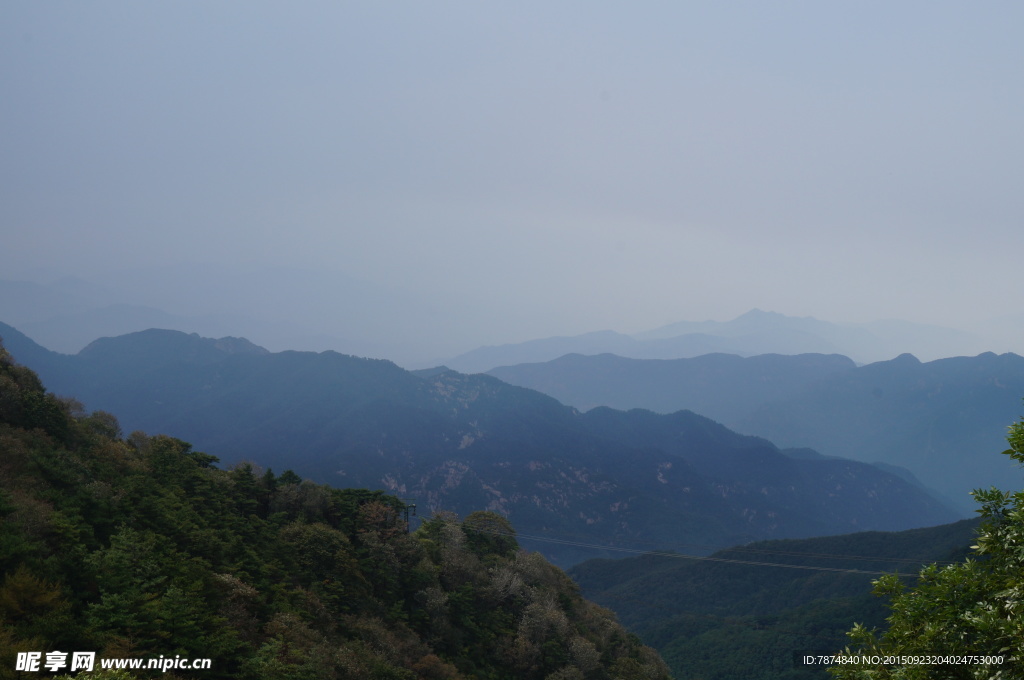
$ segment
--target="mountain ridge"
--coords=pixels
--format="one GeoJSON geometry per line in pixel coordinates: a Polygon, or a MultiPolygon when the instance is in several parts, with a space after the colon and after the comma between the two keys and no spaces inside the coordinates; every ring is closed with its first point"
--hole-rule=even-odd
{"type": "Polygon", "coordinates": [[[1002,484],[1010,465],[1000,457],[986,458],[984,452],[1000,446],[1001,424],[1017,416],[1024,389],[1024,359],[1016,354],[984,352],[974,357],[955,357],[923,362],[907,352],[887,361],[858,366],[845,357],[816,355],[739,357],[718,355],[672,360],[643,360],[604,355],[592,356],[568,355],[550,362],[497,368],[490,372],[508,382],[540,390],[582,410],[604,405],[622,409],[641,407],[664,413],[686,408],[702,413],[740,432],[764,436],[784,448],[810,447],[822,454],[895,465],[910,470],[921,482],[947,496],[966,511],[972,507],[968,492],[975,488],[1002,484]]]}
{"type": "MultiPolygon", "coordinates": [[[[491,376],[444,372],[422,377],[384,360],[364,359],[330,352],[232,353],[217,350],[213,341],[165,330],[106,340],[96,349],[48,367],[47,383],[93,408],[119,413],[128,428],[155,432],[172,431],[229,461],[256,460],[267,466],[292,469],[319,482],[375,488],[422,499],[426,506],[466,511],[485,507],[508,515],[526,534],[588,536],[588,542],[615,546],[635,542],[740,542],[781,535],[807,536],[869,528],[897,528],[952,520],[956,516],[914,485],[871,466],[850,461],[804,460],[790,457],[766,440],[739,435],[697,414],[682,412],[667,417],[641,411],[612,414],[582,414],[539,392],[509,385],[491,376]],[[772,482],[742,476],[743,468],[773,470],[772,482]],[[168,337],[181,345],[175,353],[166,351],[168,337]],[[645,429],[659,433],[658,438],[638,436],[645,429]],[[137,351],[140,342],[152,356],[137,351]]],[[[581,548],[538,545],[557,563],[568,564],[593,554],[581,548]]]]}

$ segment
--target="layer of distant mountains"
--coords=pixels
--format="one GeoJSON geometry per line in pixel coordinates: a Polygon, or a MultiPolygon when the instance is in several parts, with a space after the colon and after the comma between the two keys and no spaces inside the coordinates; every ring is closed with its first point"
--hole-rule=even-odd
{"type": "Polygon", "coordinates": [[[941,327],[894,320],[859,324],[837,324],[808,317],[794,317],[754,309],[730,321],[678,322],[632,336],[608,330],[572,336],[547,338],[505,345],[481,347],[444,361],[445,365],[464,372],[485,372],[495,367],[549,361],[570,353],[587,355],[608,354],[637,359],[663,359],[690,358],[713,353],[727,353],[746,357],[764,354],[842,354],[861,364],[887,359],[909,351],[931,358],[981,352],[1001,343],[967,332],[941,327]]]}
{"type": "Polygon", "coordinates": [[[964,511],[974,509],[969,492],[976,488],[1015,488],[1023,475],[998,453],[1005,448],[1005,427],[1024,413],[1024,358],[1014,354],[985,353],[974,357],[957,357],[922,363],[910,354],[860,367],[841,355],[764,355],[752,357],[718,354],[678,360],[638,360],[609,355],[590,356],[568,355],[549,362],[496,368],[489,373],[511,384],[537,389],[581,410],[602,406],[625,409],[643,408],[667,414],[685,408],[709,417],[737,431],[762,436],[783,447],[808,447],[822,454],[902,467],[964,511]]]}
{"type": "Polygon", "coordinates": [[[722,353],[752,356],[769,353],[793,355],[807,353],[842,354],[861,364],[890,359],[902,353],[912,353],[923,361],[952,356],[972,356],[985,351],[1020,351],[1024,328],[1024,315],[1006,316],[960,329],[895,320],[842,323],[754,310],[728,321],[683,321],[632,334],[609,330],[466,350],[484,342],[481,327],[510,328],[508,318],[474,319],[470,325],[427,300],[414,300],[337,273],[285,269],[224,271],[223,266],[185,266],[105,273],[96,280],[65,278],[46,283],[0,279],[0,320],[11,324],[47,348],[74,354],[93,340],[154,328],[171,328],[210,337],[239,334],[271,350],[334,350],[354,355],[388,358],[409,369],[443,364],[465,373],[485,372],[497,366],[549,361],[572,352],[588,355],[610,353],[629,358],[670,359],[722,353]]]}
{"type": "MultiPolygon", "coordinates": [[[[845,357],[820,355],[742,357],[717,355],[667,362],[572,356],[551,363],[549,392],[576,384],[553,369],[581,363],[581,373],[597,380],[607,364],[623,382],[609,391],[629,400],[637,395],[625,386],[649,382],[651,403],[602,404],[599,396],[559,394],[568,405],[538,391],[509,384],[515,368],[497,369],[495,375],[469,375],[442,368],[410,372],[387,361],[363,359],[331,352],[270,352],[241,338],[209,339],[176,331],[152,330],[97,340],[73,356],[48,351],[10,326],[0,326],[0,336],[16,360],[36,370],[53,392],[79,399],[87,409],[115,412],[126,431],[169,432],[229,462],[245,460],[338,486],[379,488],[414,501],[422,512],[444,508],[464,514],[487,508],[509,516],[524,542],[565,566],[596,555],[621,555],[620,550],[676,550],[697,554],[752,541],[931,526],[955,520],[969,512],[968,485],[1017,482],[1018,474],[1000,453],[999,435],[1016,417],[1024,387],[1024,358],[991,355],[921,363],[909,356],[861,367],[845,357]],[[780,429],[754,437],[758,421],[780,429]],[[819,452],[809,448],[811,433],[820,436],[819,452]],[[928,475],[941,465],[949,475],[928,475]]],[[[517,367],[524,374],[542,375],[544,365],[517,367]]]]}

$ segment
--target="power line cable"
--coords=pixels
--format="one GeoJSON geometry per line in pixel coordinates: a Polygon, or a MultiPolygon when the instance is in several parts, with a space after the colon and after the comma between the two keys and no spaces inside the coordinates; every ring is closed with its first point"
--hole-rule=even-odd
{"type": "MultiPolygon", "coordinates": [[[[699,561],[785,568],[842,573],[848,573],[866,575],[886,575],[894,572],[807,565],[802,565],[727,558],[708,556],[687,555],[682,553],[643,550],[632,548],[601,545],[542,536],[504,532],[473,527],[473,531],[490,534],[538,541],[561,545],[627,553],[639,555],[647,555],[677,559],[685,559],[699,561]]],[[[886,558],[878,558],[874,561],[882,562],[893,561],[886,558]]],[[[918,574],[902,574],[905,576],[916,577],[918,574]]],[[[836,555],[836,559],[842,559],[846,556],[836,555]]],[[[918,562],[921,566],[932,562],[918,562]]]]}
{"type": "MultiPolygon", "coordinates": [[[[893,563],[905,563],[909,565],[936,564],[941,566],[957,564],[957,561],[937,560],[889,556],[872,556],[794,551],[753,548],[746,545],[737,545],[729,546],[656,541],[632,539],[636,542],[654,546],[666,546],[671,555],[674,549],[685,549],[720,552],[725,551],[815,558],[893,563]]],[[[562,541],[567,545],[574,545],[577,536],[561,533],[562,538],[553,537],[552,533],[545,534],[544,537],[516,533],[511,535],[551,542],[562,541]]],[[[601,550],[630,551],[646,554],[659,554],[657,550],[644,550],[595,545],[581,542],[577,547],[589,547],[601,550]]],[[[801,539],[773,539],[780,541],[801,539]]]]}

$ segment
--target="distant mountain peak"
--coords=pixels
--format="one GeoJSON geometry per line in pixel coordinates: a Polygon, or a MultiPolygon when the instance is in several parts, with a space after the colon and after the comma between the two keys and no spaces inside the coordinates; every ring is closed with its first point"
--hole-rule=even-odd
{"type": "Polygon", "coordinates": [[[772,311],[766,311],[756,307],[736,317],[736,319],[753,318],[762,318],[766,317],[775,318],[786,317],[783,314],[772,311]]]}
{"type": "Polygon", "coordinates": [[[189,351],[210,357],[223,354],[244,355],[262,355],[269,354],[268,350],[243,338],[227,336],[219,339],[205,338],[196,333],[190,333],[174,330],[152,328],[145,330],[114,337],[99,338],[88,345],[79,352],[80,356],[90,357],[112,353],[126,352],[142,356],[175,354],[189,351]]]}
{"type": "Polygon", "coordinates": [[[410,371],[413,374],[423,378],[428,378],[452,371],[453,370],[443,364],[438,366],[410,371]]]}
{"type": "Polygon", "coordinates": [[[781,321],[785,320],[818,321],[817,317],[809,316],[795,316],[773,311],[766,311],[755,307],[745,313],[738,316],[732,321],[751,320],[766,320],[781,321]]]}
{"type": "Polygon", "coordinates": [[[259,346],[245,338],[239,337],[227,336],[214,340],[214,346],[218,349],[229,354],[261,355],[271,353],[266,348],[259,346]]]}
{"type": "Polygon", "coordinates": [[[916,365],[922,362],[914,355],[910,353],[903,353],[892,359],[892,362],[909,365],[912,364],[916,365]]]}

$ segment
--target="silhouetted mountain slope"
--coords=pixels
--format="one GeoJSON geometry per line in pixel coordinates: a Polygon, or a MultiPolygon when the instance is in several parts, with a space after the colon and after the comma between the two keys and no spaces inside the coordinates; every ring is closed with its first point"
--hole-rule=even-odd
{"type": "Polygon", "coordinates": [[[737,336],[721,336],[704,333],[689,333],[675,337],[639,339],[611,331],[602,331],[567,337],[557,337],[527,341],[522,343],[482,347],[447,360],[446,364],[457,370],[468,372],[489,372],[496,367],[551,360],[569,353],[586,355],[611,354],[640,359],[670,359],[699,356],[714,353],[725,353],[746,356],[769,353],[797,354],[802,353],[835,353],[837,349],[835,345],[807,332],[778,328],[773,328],[737,336]]]}
{"type": "Polygon", "coordinates": [[[15,326],[48,349],[74,354],[96,338],[116,336],[152,328],[165,328],[212,337],[243,335],[271,349],[334,350],[362,356],[385,357],[409,365],[423,365],[426,360],[453,352],[452,336],[474,331],[471,323],[452,316],[450,306],[437,307],[428,298],[363,281],[336,271],[323,271],[307,267],[249,267],[223,262],[205,264],[182,262],[136,268],[130,263],[90,275],[89,280],[68,277],[43,284],[0,279],[0,319],[15,326]]]}
{"type": "Polygon", "coordinates": [[[730,321],[679,322],[632,336],[639,340],[667,339],[693,334],[701,334],[718,338],[744,339],[735,349],[723,348],[716,350],[748,356],[766,353],[837,353],[849,356],[859,362],[871,362],[888,359],[908,351],[935,358],[982,351],[991,347],[991,341],[967,332],[934,325],[897,320],[885,320],[863,323],[835,323],[810,317],[796,317],[754,309],[730,321]]]}
{"type": "Polygon", "coordinates": [[[793,668],[794,652],[835,652],[849,644],[845,634],[856,622],[882,627],[888,610],[885,601],[871,595],[871,582],[882,572],[917,573],[921,566],[937,561],[960,561],[967,553],[979,520],[967,520],[948,525],[900,532],[868,532],[820,538],[760,542],[716,552],[708,562],[666,555],[649,555],[621,560],[590,560],[569,570],[588,598],[615,609],[624,623],[660,651],[679,680],[694,678],[725,680],[741,677],[810,679],[830,677],[821,669],[793,668]]]}
{"type": "MultiPolygon", "coordinates": [[[[417,500],[422,506],[468,512],[485,507],[507,515],[524,535],[615,545],[672,545],[680,542],[737,543],[768,537],[821,535],[868,528],[895,529],[940,523],[955,517],[925,492],[899,478],[851,461],[800,460],[786,456],[765,440],[744,437],[691,412],[662,416],[645,411],[580,413],[538,392],[509,385],[490,376],[442,372],[418,376],[385,361],[361,359],[334,353],[265,353],[241,341],[216,341],[174,332],[153,330],[98,341],[74,358],[72,367],[45,377],[55,391],[80,398],[87,406],[119,413],[126,428],[174,432],[229,462],[244,459],[337,485],[379,488],[417,500]]],[[[543,552],[564,564],[595,554],[583,547],[542,543],[543,552]]]]}
{"type": "Polygon", "coordinates": [[[601,331],[574,336],[545,338],[498,346],[482,347],[445,361],[448,366],[464,372],[488,372],[496,367],[550,361],[566,354],[594,355],[608,353],[636,359],[667,359],[690,358],[713,353],[724,353],[745,356],[768,354],[842,354],[862,363],[889,359],[909,350],[931,358],[979,352],[1001,344],[962,331],[901,321],[882,321],[863,324],[837,324],[808,317],[794,317],[754,309],[730,321],[680,322],[631,336],[611,331],[601,331]]]}
{"type": "Polygon", "coordinates": [[[35,342],[30,338],[13,327],[0,322],[0,340],[13,356],[17,356],[22,364],[32,367],[45,381],[48,376],[55,376],[68,377],[73,375],[76,358],[51,351],[35,342]]]}
{"type": "MultiPolygon", "coordinates": [[[[734,337],[747,336],[767,330],[812,335],[833,340],[839,337],[841,333],[840,329],[834,324],[811,317],[792,317],[775,312],[765,311],[755,308],[729,321],[723,322],[710,320],[698,322],[682,321],[665,325],[655,329],[636,334],[637,339],[665,339],[690,334],[699,333],[724,337],[734,337]]],[[[860,339],[869,339],[870,335],[859,332],[860,339]]]]}
{"type": "Polygon", "coordinates": [[[575,336],[545,338],[496,346],[487,346],[478,348],[447,361],[446,365],[458,371],[469,373],[484,372],[496,366],[529,362],[544,361],[571,352],[587,354],[612,353],[629,356],[634,354],[642,344],[627,335],[607,330],[593,332],[575,336]]]}
{"type": "Polygon", "coordinates": [[[202,324],[201,320],[174,315],[155,308],[139,305],[112,304],[57,316],[25,325],[24,329],[34,337],[42,339],[46,346],[57,351],[75,353],[97,338],[121,335],[148,328],[173,328],[185,331],[195,331],[214,324],[202,324]]]}
{"type": "Polygon", "coordinates": [[[974,488],[1000,484],[1012,468],[1005,459],[984,454],[1000,446],[1001,423],[1013,420],[1020,411],[1020,400],[1024,393],[1024,357],[987,353],[974,357],[959,357],[923,363],[910,355],[857,368],[846,357],[815,355],[742,357],[722,355],[663,361],[628,359],[611,355],[591,356],[568,355],[552,362],[495,368],[490,373],[510,383],[540,390],[578,408],[606,405],[622,409],[641,407],[665,413],[685,408],[709,416],[739,431],[763,436],[784,447],[810,447],[826,455],[890,464],[909,469],[924,485],[938,490],[967,510],[972,507],[968,492],[974,488]]]}

